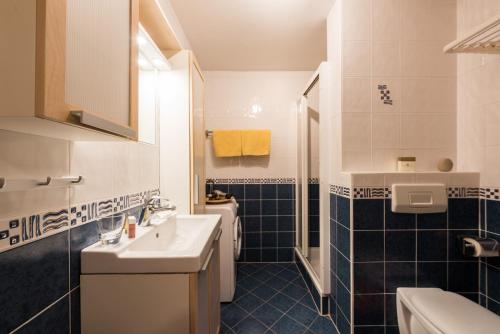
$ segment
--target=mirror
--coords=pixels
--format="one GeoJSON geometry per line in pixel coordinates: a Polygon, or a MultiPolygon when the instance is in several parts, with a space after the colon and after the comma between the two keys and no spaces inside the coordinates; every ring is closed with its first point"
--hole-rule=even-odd
{"type": "Polygon", "coordinates": [[[159,75],[161,71],[168,71],[170,68],[168,61],[141,25],[140,25],[137,40],[139,53],[138,58],[139,73],[138,86],[138,126],[139,130],[138,141],[146,143],[153,144],[157,144],[159,105],[159,75]]]}

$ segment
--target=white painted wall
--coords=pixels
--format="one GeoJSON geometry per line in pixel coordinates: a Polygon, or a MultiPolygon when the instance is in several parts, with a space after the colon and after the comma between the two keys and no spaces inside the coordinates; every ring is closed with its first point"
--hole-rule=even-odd
{"type": "Polygon", "coordinates": [[[294,178],[296,174],[296,114],[297,102],[312,72],[242,72],[220,71],[204,71],[206,82],[205,109],[206,113],[206,130],[221,129],[270,129],[272,133],[271,144],[271,155],[266,157],[216,158],[213,153],[212,140],[207,138],[206,149],[206,172],[207,178],[260,178],[267,177],[271,178],[285,177],[294,178]]]}

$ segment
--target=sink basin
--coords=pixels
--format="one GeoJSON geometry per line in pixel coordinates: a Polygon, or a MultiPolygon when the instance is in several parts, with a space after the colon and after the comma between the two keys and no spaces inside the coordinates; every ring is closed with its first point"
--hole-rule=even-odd
{"type": "Polygon", "coordinates": [[[200,270],[212,246],[214,240],[220,228],[220,215],[172,215],[168,216],[154,215],[151,219],[151,226],[145,227],[137,226],[136,239],[128,239],[125,234],[117,245],[103,245],[99,242],[84,249],[81,254],[82,268],[82,274],[95,274],[158,273],[181,273],[196,272],[200,270]]]}

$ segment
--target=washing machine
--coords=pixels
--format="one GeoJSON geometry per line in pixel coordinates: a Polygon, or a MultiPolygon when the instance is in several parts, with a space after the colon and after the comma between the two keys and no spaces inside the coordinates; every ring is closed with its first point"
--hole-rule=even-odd
{"type": "Polygon", "coordinates": [[[214,204],[206,205],[206,214],[221,214],[221,224],[222,232],[220,240],[220,278],[221,282],[220,291],[221,302],[231,302],[234,296],[236,284],[236,275],[237,277],[236,262],[240,255],[241,250],[242,236],[241,222],[237,215],[238,203],[233,199],[232,201],[224,204],[214,204]]]}

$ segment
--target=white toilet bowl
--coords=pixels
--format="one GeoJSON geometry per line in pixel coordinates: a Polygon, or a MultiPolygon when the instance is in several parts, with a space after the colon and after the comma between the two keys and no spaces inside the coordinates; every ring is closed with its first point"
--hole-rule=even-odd
{"type": "Polygon", "coordinates": [[[500,330],[500,317],[468,299],[455,293],[447,292],[437,288],[397,288],[397,311],[400,334],[459,334],[494,333],[500,330]]]}

